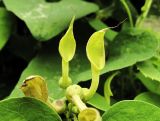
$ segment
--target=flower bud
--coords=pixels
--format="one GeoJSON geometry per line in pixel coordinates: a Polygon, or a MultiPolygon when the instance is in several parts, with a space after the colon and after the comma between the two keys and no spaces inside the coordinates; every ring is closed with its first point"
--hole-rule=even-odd
{"type": "Polygon", "coordinates": [[[72,112],[75,113],[79,113],[79,109],[75,106],[72,107],[72,112]]]}
{"type": "Polygon", "coordinates": [[[44,102],[47,102],[48,98],[48,94],[47,83],[46,85],[45,81],[41,76],[35,75],[36,76],[31,76],[25,79],[21,87],[20,88],[25,95],[25,96],[32,97],[33,97],[40,100],[44,102]]]}
{"type": "Polygon", "coordinates": [[[92,34],[88,41],[86,48],[87,56],[89,60],[94,67],[99,70],[102,70],[104,68],[105,64],[105,55],[104,40],[104,35],[106,31],[106,29],[102,29],[102,30],[96,32],[92,34]]]}
{"type": "Polygon", "coordinates": [[[79,111],[78,107],[73,104],[74,103],[69,103],[68,105],[68,109],[72,111],[74,113],[79,113],[79,111]]]}
{"type": "Polygon", "coordinates": [[[70,25],[66,33],[62,38],[60,41],[59,46],[59,52],[62,58],[63,59],[67,62],[70,62],[68,61],[72,60],[73,57],[75,53],[76,47],[76,41],[74,37],[73,28],[74,21],[75,17],[73,17],[70,23],[70,25]]]}

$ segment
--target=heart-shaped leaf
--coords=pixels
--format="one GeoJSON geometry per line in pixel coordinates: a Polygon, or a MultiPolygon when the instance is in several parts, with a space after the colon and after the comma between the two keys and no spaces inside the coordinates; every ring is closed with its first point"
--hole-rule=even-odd
{"type": "Polygon", "coordinates": [[[160,108],[157,107],[151,104],[145,102],[139,101],[123,101],[119,102],[115,104],[108,110],[104,113],[102,117],[103,121],[158,121],[160,118],[160,108]]]}
{"type": "Polygon", "coordinates": [[[76,18],[80,18],[98,10],[98,8],[95,4],[83,1],[75,0],[63,0],[59,2],[50,2],[52,3],[47,2],[44,0],[17,0],[16,2],[12,0],[4,0],[4,3],[8,10],[12,11],[14,14],[24,21],[30,30],[34,37],[40,40],[44,41],[49,39],[57,35],[65,29],[68,25],[71,19],[75,14],[76,18]]]}
{"type": "Polygon", "coordinates": [[[3,121],[62,121],[58,114],[50,108],[45,104],[38,100],[31,98],[23,97],[25,98],[18,98],[8,99],[0,102],[0,120],[3,121]]]}

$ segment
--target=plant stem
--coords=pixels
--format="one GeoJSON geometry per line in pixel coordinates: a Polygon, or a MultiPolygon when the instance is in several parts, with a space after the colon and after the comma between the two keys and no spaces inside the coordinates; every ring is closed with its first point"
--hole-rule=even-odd
{"type": "Polygon", "coordinates": [[[88,107],[86,106],[84,102],[83,104],[83,102],[79,96],[77,95],[73,95],[72,98],[73,103],[77,106],[80,112],[85,109],[88,107]]]}
{"type": "Polygon", "coordinates": [[[63,59],[62,60],[62,77],[60,78],[59,83],[60,87],[65,88],[69,86],[72,82],[71,78],[69,76],[69,62],[68,62],[63,59]]]}
{"type": "Polygon", "coordinates": [[[142,12],[142,13],[138,18],[136,22],[136,27],[142,26],[141,25],[147,16],[153,1],[154,0],[145,0],[145,3],[143,7],[141,8],[142,12]]]}
{"type": "Polygon", "coordinates": [[[63,58],[62,60],[62,75],[64,80],[68,78],[69,68],[69,62],[66,62],[63,58]]]}
{"type": "Polygon", "coordinates": [[[125,0],[120,0],[126,10],[127,13],[129,18],[131,28],[132,27],[134,27],[133,21],[132,17],[131,12],[125,0]]]}
{"type": "Polygon", "coordinates": [[[86,95],[87,97],[86,98],[87,100],[91,98],[95,93],[98,87],[99,83],[99,79],[100,71],[92,65],[91,64],[92,75],[92,79],[91,86],[90,86],[88,94],[86,95]]]}

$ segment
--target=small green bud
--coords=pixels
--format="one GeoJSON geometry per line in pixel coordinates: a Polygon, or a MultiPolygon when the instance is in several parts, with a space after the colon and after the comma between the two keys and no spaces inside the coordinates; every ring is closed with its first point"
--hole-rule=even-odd
{"type": "Polygon", "coordinates": [[[72,81],[70,77],[65,78],[65,80],[62,76],[59,81],[59,86],[63,88],[65,88],[72,84],[72,81]]]}
{"type": "Polygon", "coordinates": [[[78,107],[73,104],[74,103],[69,103],[68,105],[68,109],[74,113],[79,113],[79,111],[78,107]]]}
{"type": "Polygon", "coordinates": [[[68,105],[68,109],[71,110],[72,110],[73,104],[69,102],[68,105]]]}
{"type": "Polygon", "coordinates": [[[60,114],[64,112],[66,108],[66,104],[65,100],[61,99],[57,99],[59,100],[55,100],[52,104],[53,108],[57,111],[56,112],[60,114]]]}
{"type": "Polygon", "coordinates": [[[87,108],[85,109],[79,113],[78,118],[79,121],[102,121],[102,119],[100,115],[99,111],[93,108],[87,108]]]}
{"type": "Polygon", "coordinates": [[[75,106],[72,107],[72,112],[75,113],[79,113],[79,109],[75,106]]]}
{"type": "Polygon", "coordinates": [[[84,96],[83,95],[82,88],[78,85],[74,85],[76,84],[72,85],[71,84],[68,88],[67,86],[66,93],[66,98],[71,101],[72,101],[72,97],[75,95],[78,95],[80,98],[84,96]]]}

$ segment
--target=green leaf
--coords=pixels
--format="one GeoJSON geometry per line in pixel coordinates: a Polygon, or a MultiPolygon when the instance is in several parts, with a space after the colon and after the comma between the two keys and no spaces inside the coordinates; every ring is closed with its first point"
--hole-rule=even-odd
{"type": "Polygon", "coordinates": [[[66,33],[62,38],[60,41],[59,46],[59,51],[61,56],[66,62],[70,61],[73,57],[75,53],[76,45],[76,43],[73,32],[73,28],[74,18],[76,17],[73,17],[69,27],[66,33]]]}
{"type": "Polygon", "coordinates": [[[101,111],[106,111],[109,107],[108,103],[107,102],[104,97],[97,93],[95,93],[95,95],[88,101],[86,102],[91,105],[92,105],[92,106],[97,108],[98,109],[103,110],[101,111]]]}
{"type": "Polygon", "coordinates": [[[136,75],[144,85],[146,88],[152,92],[160,95],[160,82],[155,80],[152,80],[148,78],[146,78],[143,74],[140,73],[136,74],[136,75]]]}
{"type": "Polygon", "coordinates": [[[103,121],[158,121],[160,118],[160,108],[157,107],[151,104],[145,102],[139,101],[123,101],[119,102],[115,104],[108,110],[104,113],[102,117],[103,121]]]}
{"type": "Polygon", "coordinates": [[[122,69],[123,68],[134,65],[135,63],[143,61],[148,59],[154,56],[158,47],[158,41],[155,35],[148,31],[143,30],[134,28],[130,28],[132,29],[127,29],[119,33],[113,42],[112,42],[108,45],[109,49],[109,59],[107,60],[105,68],[103,69],[103,73],[114,70],[122,69]]]}
{"type": "Polygon", "coordinates": [[[32,120],[39,121],[62,121],[56,112],[54,111],[45,104],[38,100],[31,98],[23,97],[25,98],[16,98],[5,100],[0,102],[0,120],[3,121],[34,121],[32,120]]]}
{"type": "Polygon", "coordinates": [[[144,76],[149,78],[153,80],[156,80],[160,82],[160,63],[159,65],[160,60],[156,59],[152,60],[154,59],[143,62],[137,64],[137,66],[140,71],[144,76]]]}
{"type": "Polygon", "coordinates": [[[75,0],[61,0],[63,1],[48,3],[50,2],[45,2],[45,0],[22,0],[18,0],[15,2],[12,0],[4,0],[4,3],[8,10],[12,11],[13,13],[25,22],[31,32],[33,36],[39,40],[44,41],[56,36],[57,35],[65,29],[69,23],[71,19],[75,14],[76,18],[80,18],[94,12],[98,10],[98,8],[95,4],[87,2],[75,0]]]}
{"type": "Polygon", "coordinates": [[[139,100],[147,102],[155,105],[156,106],[160,107],[160,96],[156,94],[149,92],[145,92],[143,93],[142,93],[137,96],[136,96],[134,100],[139,100]]]}
{"type": "Polygon", "coordinates": [[[12,14],[5,9],[6,8],[0,7],[0,28],[1,26],[0,31],[0,49],[2,49],[8,40],[11,34],[14,20],[12,14]]]}
{"type": "Polygon", "coordinates": [[[87,56],[92,65],[98,69],[99,70],[103,69],[105,65],[105,55],[104,40],[104,35],[106,31],[107,30],[100,30],[100,31],[93,33],[89,39],[86,47],[87,56]]]}

